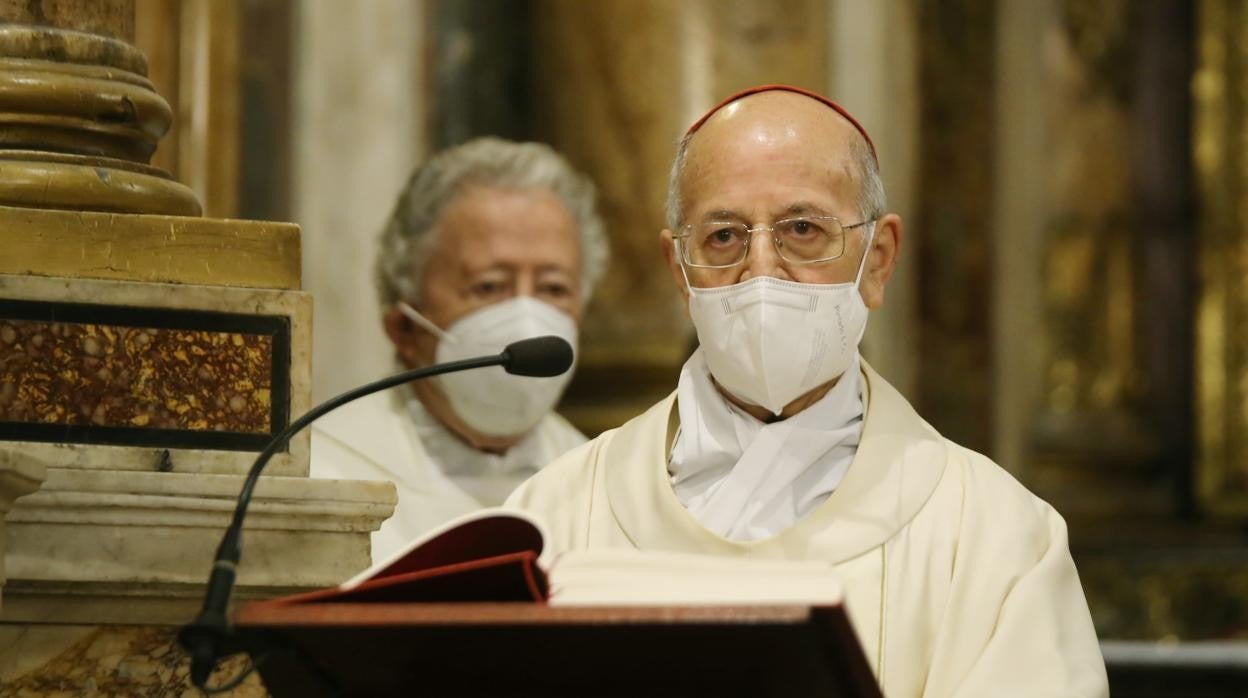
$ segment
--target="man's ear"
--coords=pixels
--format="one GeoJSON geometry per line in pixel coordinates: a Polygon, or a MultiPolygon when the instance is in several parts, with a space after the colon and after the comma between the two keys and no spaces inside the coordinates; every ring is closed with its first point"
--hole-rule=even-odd
{"type": "Polygon", "coordinates": [[[902,241],[903,227],[901,218],[895,214],[886,214],[877,221],[871,247],[867,254],[860,290],[865,304],[872,310],[878,309],[884,304],[885,288],[896,266],[902,241]]]}
{"type": "Polygon", "coordinates": [[[682,272],[680,262],[677,256],[676,245],[672,231],[665,229],[660,232],[660,243],[663,257],[681,295],[687,307],[689,297],[689,293],[685,276],[682,272]]]}
{"type": "Polygon", "coordinates": [[[411,366],[418,365],[419,343],[420,336],[424,331],[402,313],[397,305],[392,305],[383,315],[383,327],[386,334],[394,346],[396,353],[404,364],[411,366]]]}

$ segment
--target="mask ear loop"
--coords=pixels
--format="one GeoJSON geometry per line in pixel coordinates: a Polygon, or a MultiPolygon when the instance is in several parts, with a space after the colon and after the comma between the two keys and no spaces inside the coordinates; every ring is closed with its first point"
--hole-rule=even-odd
{"type": "Polygon", "coordinates": [[[686,283],[686,287],[692,297],[694,292],[694,288],[690,282],[684,262],[683,251],[681,247],[684,244],[679,240],[675,240],[673,241],[676,246],[676,250],[675,250],[682,275],[686,283]]]}
{"type": "Polygon", "coordinates": [[[401,313],[406,317],[441,340],[450,343],[456,343],[458,340],[452,335],[444,331],[425,317],[404,301],[398,301],[396,305],[401,313]]]}
{"type": "Polygon", "coordinates": [[[868,234],[866,247],[858,270],[856,276],[854,284],[856,288],[860,289],[860,284],[863,273],[865,269],[865,263],[871,252],[876,224],[874,220],[870,225],[870,230],[868,234]]]}

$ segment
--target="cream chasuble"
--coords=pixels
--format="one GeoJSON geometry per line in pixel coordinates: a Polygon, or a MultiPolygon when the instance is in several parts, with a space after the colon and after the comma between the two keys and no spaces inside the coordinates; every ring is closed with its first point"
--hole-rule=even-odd
{"type": "Polygon", "coordinates": [[[479,508],[498,505],[519,483],[518,476],[526,470],[533,471],[585,441],[583,436],[557,414],[547,414],[529,435],[506,457],[477,452],[462,444],[423,410],[418,412],[410,406],[405,387],[374,394],[328,414],[311,428],[311,477],[329,479],[385,480],[394,483],[399,498],[393,515],[371,536],[373,561],[384,559],[434,527],[479,508]]]}
{"type": "Polygon", "coordinates": [[[518,489],[507,504],[535,513],[547,526],[555,550],[620,547],[701,554],[786,559],[824,559],[834,564],[844,583],[848,610],[864,649],[887,697],[913,696],[1108,696],[1105,668],[1060,516],[988,459],[946,440],[923,421],[901,395],[863,362],[867,409],[860,443],[851,467],[834,491],[815,510],[775,536],[751,541],[733,541],[707,530],[684,508],[674,492],[667,470],[668,454],[679,417],[673,394],[633,420],[564,455],[518,489]]]}

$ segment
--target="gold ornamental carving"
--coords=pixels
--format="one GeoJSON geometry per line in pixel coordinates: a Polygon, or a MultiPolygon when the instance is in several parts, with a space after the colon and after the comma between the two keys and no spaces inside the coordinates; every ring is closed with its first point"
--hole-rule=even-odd
{"type": "Polygon", "coordinates": [[[1194,116],[1193,146],[1202,221],[1198,243],[1200,293],[1197,314],[1196,410],[1198,427],[1197,492],[1206,510],[1214,513],[1248,515],[1248,50],[1242,39],[1248,31],[1248,6],[1227,0],[1203,0],[1198,7],[1198,66],[1193,82],[1194,116]]]}
{"type": "Polygon", "coordinates": [[[1129,71],[1123,61],[1135,51],[1127,20],[1130,7],[1122,0],[1092,5],[1072,0],[1061,3],[1048,77],[1053,95],[1048,112],[1054,146],[1043,265],[1044,336],[1046,351],[1042,409],[1032,430],[1037,451],[1065,464],[1073,458],[1103,464],[1114,462],[1138,464],[1157,458],[1163,446],[1148,425],[1143,407],[1151,397],[1137,340],[1143,319],[1140,313],[1142,280],[1136,264],[1140,243],[1134,209],[1129,141],[1133,117],[1129,71]]]}

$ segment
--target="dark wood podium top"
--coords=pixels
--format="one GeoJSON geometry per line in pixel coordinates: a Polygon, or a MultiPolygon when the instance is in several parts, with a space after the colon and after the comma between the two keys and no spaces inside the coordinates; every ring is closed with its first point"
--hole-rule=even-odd
{"type": "Polygon", "coordinates": [[[371,603],[367,604],[309,604],[253,603],[242,608],[235,616],[236,626],[360,626],[541,625],[717,624],[803,624],[812,622],[814,614],[824,611],[840,614],[839,609],[824,609],[808,606],[702,606],[660,607],[638,606],[565,607],[526,603],[392,604],[371,603]]]}
{"type": "Polygon", "coordinates": [[[778,606],[598,607],[557,607],[528,603],[394,604],[286,604],[261,601],[241,608],[235,617],[238,636],[253,647],[252,656],[265,658],[259,669],[273,696],[675,696],[679,695],[880,697],[880,692],[842,607],[778,606]]]}

